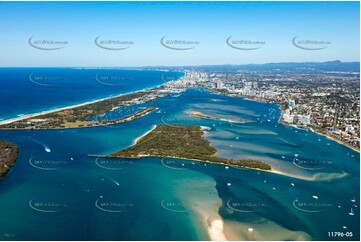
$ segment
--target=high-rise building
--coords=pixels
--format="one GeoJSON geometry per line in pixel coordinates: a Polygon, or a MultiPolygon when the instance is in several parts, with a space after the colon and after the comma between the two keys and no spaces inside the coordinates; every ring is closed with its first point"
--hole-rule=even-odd
{"type": "Polygon", "coordinates": [[[250,89],[252,88],[252,82],[245,82],[245,84],[244,88],[249,90],[250,89]]]}
{"type": "Polygon", "coordinates": [[[254,82],[252,83],[253,89],[258,89],[258,83],[257,82],[254,82]]]}
{"type": "Polygon", "coordinates": [[[216,88],[219,89],[223,89],[223,84],[220,80],[216,82],[216,88]]]}
{"type": "Polygon", "coordinates": [[[295,104],[295,100],[290,99],[289,102],[289,108],[292,109],[296,106],[295,104]]]}

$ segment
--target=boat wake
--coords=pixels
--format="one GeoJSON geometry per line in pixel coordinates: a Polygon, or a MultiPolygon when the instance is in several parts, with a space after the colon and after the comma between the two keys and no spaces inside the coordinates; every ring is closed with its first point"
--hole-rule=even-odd
{"type": "Polygon", "coordinates": [[[44,143],[38,140],[33,138],[28,138],[30,139],[34,142],[42,146],[43,148],[46,152],[50,153],[51,151],[50,147],[44,143]]]}

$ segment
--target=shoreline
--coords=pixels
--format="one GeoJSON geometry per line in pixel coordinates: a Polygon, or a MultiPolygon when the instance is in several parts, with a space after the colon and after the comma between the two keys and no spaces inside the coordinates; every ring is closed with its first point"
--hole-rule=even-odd
{"type": "MultiPolygon", "coordinates": [[[[312,127],[305,126],[301,126],[303,130],[308,130],[314,133],[325,137],[330,140],[337,142],[337,143],[347,147],[358,153],[360,153],[360,150],[355,147],[352,146],[342,141],[330,136],[326,134],[324,134],[320,132],[315,131],[312,127]]],[[[277,103],[281,111],[281,114],[278,120],[278,123],[283,124],[281,125],[293,127],[297,129],[298,129],[299,126],[295,124],[291,124],[283,122],[282,119],[283,114],[284,110],[281,109],[280,104],[277,103]]]]}
{"type": "MultiPolygon", "coordinates": [[[[236,98],[240,98],[245,100],[250,101],[268,104],[277,104],[278,108],[280,109],[281,113],[278,119],[278,123],[283,125],[285,126],[289,126],[294,127],[299,126],[296,124],[292,124],[286,123],[282,121],[282,117],[284,110],[282,110],[281,105],[280,103],[273,101],[271,102],[253,99],[248,97],[237,96],[233,96],[225,94],[216,93],[211,91],[208,92],[218,95],[221,95],[236,98]]],[[[347,147],[358,153],[360,153],[360,149],[357,149],[357,148],[346,143],[340,140],[330,136],[326,134],[321,133],[316,131],[314,131],[312,127],[304,126],[301,127],[304,129],[306,129],[312,131],[312,132],[325,137],[330,140],[337,142],[337,143],[347,147]]]]}
{"type": "Polygon", "coordinates": [[[140,92],[146,91],[163,86],[163,84],[156,86],[139,90],[126,93],[119,94],[114,96],[108,97],[103,98],[78,104],[53,109],[39,112],[35,113],[22,115],[21,117],[14,118],[2,120],[0,121],[0,125],[11,124],[11,123],[31,118],[39,116],[53,113],[70,109],[76,108],[87,105],[92,104],[99,102],[116,98],[126,95],[133,94],[140,92]]]}
{"type": "Polygon", "coordinates": [[[346,143],[345,143],[342,141],[329,135],[318,132],[311,128],[309,130],[312,132],[327,138],[328,139],[338,143],[339,144],[343,145],[349,148],[358,153],[361,153],[359,152],[361,151],[356,148],[346,143]]]}
{"type": "Polygon", "coordinates": [[[153,125],[151,129],[150,130],[146,132],[142,135],[138,137],[134,140],[132,145],[138,144],[136,143],[142,138],[147,135],[154,130],[157,126],[158,125],[153,125]]]}
{"type": "Polygon", "coordinates": [[[206,161],[197,159],[186,158],[182,157],[170,156],[157,156],[145,155],[141,155],[138,157],[131,157],[133,158],[127,157],[128,158],[114,156],[104,155],[89,154],[86,156],[91,157],[111,158],[126,159],[131,159],[152,158],[171,158],[184,160],[195,161],[201,163],[218,165],[226,167],[231,167],[235,169],[249,171],[267,172],[270,173],[293,178],[296,179],[308,181],[312,181],[314,179],[310,178],[306,178],[301,176],[296,176],[277,170],[271,169],[273,170],[264,170],[256,168],[238,167],[234,165],[227,164],[223,163],[219,163],[210,161],[206,161]]]}
{"type": "MultiPolygon", "coordinates": [[[[292,127],[296,129],[307,130],[319,135],[325,137],[330,140],[337,142],[337,143],[347,147],[358,153],[360,153],[360,149],[359,151],[356,147],[349,145],[349,144],[342,141],[329,135],[326,132],[326,134],[316,131],[311,127],[305,126],[298,126],[300,125],[286,123],[282,121],[282,112],[281,115],[278,121],[278,123],[283,124],[281,125],[292,127]],[[303,128],[300,128],[301,127],[303,128]]],[[[283,113],[283,110],[282,111],[283,113]]]]}
{"type": "MultiPolygon", "coordinates": [[[[152,124],[154,125],[152,129],[134,140],[133,145],[114,153],[104,155],[104,157],[117,158],[122,158],[137,159],[143,157],[158,157],[175,158],[187,160],[191,160],[195,161],[212,163],[217,164],[221,164],[227,166],[238,167],[244,169],[264,170],[268,170],[272,171],[272,167],[268,164],[264,162],[256,160],[249,160],[245,159],[241,160],[234,160],[215,156],[216,152],[209,153],[205,156],[198,156],[183,154],[178,154],[173,152],[170,154],[151,154],[152,152],[146,150],[140,152],[136,152],[136,154],[128,153],[122,154],[123,150],[131,149],[136,146],[139,140],[153,131],[157,128],[163,126],[167,127],[167,125],[156,125],[152,124]],[[232,164],[233,161],[240,162],[239,164],[232,164]]],[[[204,132],[200,126],[198,126],[202,133],[201,138],[205,139],[204,138],[204,132]]],[[[166,130],[170,132],[166,135],[172,135],[172,130],[166,130]]],[[[217,150],[210,145],[212,144],[206,142],[208,145],[216,151],[217,150]]],[[[98,155],[90,154],[87,156],[96,156],[98,155]]],[[[182,140],[181,143],[185,141],[182,140]]]]}
{"type": "Polygon", "coordinates": [[[19,156],[19,150],[18,146],[11,142],[4,140],[0,140],[0,166],[1,164],[0,171],[0,181],[5,178],[8,173],[11,172],[12,168],[16,163],[17,160],[19,156]]]}
{"type": "Polygon", "coordinates": [[[171,158],[184,160],[195,161],[200,163],[217,165],[225,167],[231,167],[235,169],[247,171],[250,171],[265,172],[278,175],[306,181],[318,181],[313,178],[314,177],[307,178],[309,177],[299,176],[295,175],[277,170],[276,170],[272,168],[272,170],[264,170],[256,168],[240,167],[236,167],[238,166],[223,163],[219,163],[210,161],[206,161],[197,159],[186,158],[182,157],[170,156],[157,156],[145,155],[141,155],[138,157],[126,157],[128,158],[114,156],[104,155],[89,154],[86,156],[91,157],[111,158],[126,159],[131,159],[152,158],[171,158]]]}
{"type": "Polygon", "coordinates": [[[112,125],[118,124],[126,122],[129,122],[142,117],[158,109],[157,107],[154,107],[154,109],[150,110],[149,109],[153,107],[148,107],[143,110],[137,112],[117,120],[113,123],[103,124],[97,124],[89,126],[79,126],[73,127],[67,126],[69,127],[49,127],[45,129],[30,129],[26,128],[22,129],[17,129],[9,128],[1,129],[1,127],[0,126],[0,130],[57,130],[76,129],[92,128],[101,127],[106,127],[112,125]],[[147,110],[146,112],[143,111],[147,110]],[[141,113],[140,115],[138,114],[141,113]]]}
{"type": "MultiPolygon", "coordinates": [[[[209,164],[219,165],[224,167],[226,170],[227,168],[226,167],[231,167],[235,169],[247,171],[249,171],[266,172],[292,178],[307,181],[314,181],[314,177],[308,177],[296,175],[278,170],[274,169],[271,165],[271,170],[266,170],[257,168],[243,167],[238,166],[226,163],[215,162],[207,160],[202,160],[190,158],[174,156],[158,156],[150,155],[146,154],[140,155],[137,157],[126,157],[112,156],[108,154],[103,155],[91,154],[86,155],[89,157],[116,158],[121,159],[135,159],[148,158],[171,158],[184,160],[195,161],[201,163],[205,165],[208,163],[209,164]]],[[[158,126],[154,124],[150,130],[146,132],[142,135],[134,139],[132,146],[136,144],[139,140],[154,130],[154,129],[158,126]]]]}
{"type": "MultiPolygon", "coordinates": [[[[39,116],[58,112],[75,108],[108,100],[126,95],[138,93],[139,92],[148,91],[152,89],[162,87],[165,83],[158,85],[153,87],[145,88],[135,91],[128,92],[116,95],[85,102],[68,106],[47,110],[29,114],[21,115],[20,117],[7,119],[0,119],[0,125],[12,124],[11,123],[32,118],[39,116]]],[[[334,141],[349,148],[358,153],[361,151],[355,147],[348,144],[338,139],[326,134],[315,131],[310,127],[306,126],[302,126],[302,128],[312,131],[312,132],[325,137],[330,140],[334,141]]],[[[207,119],[224,121],[229,122],[235,122],[230,120],[214,119],[202,113],[198,112],[190,112],[189,115],[201,118],[207,119]]],[[[282,121],[282,117],[283,111],[279,103],[275,102],[278,106],[281,111],[280,117],[277,122],[285,126],[297,127],[297,124],[289,124],[282,121]]],[[[263,103],[269,103],[258,100],[248,99],[241,97],[246,100],[263,103]]],[[[222,95],[228,96],[229,95],[223,94],[217,94],[222,95]]],[[[68,129],[66,128],[58,128],[61,129],[68,129]]]]}

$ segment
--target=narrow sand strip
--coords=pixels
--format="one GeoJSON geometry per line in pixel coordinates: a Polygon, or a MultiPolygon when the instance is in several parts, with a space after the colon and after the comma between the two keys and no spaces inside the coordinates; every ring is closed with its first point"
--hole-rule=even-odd
{"type": "Polygon", "coordinates": [[[151,129],[145,133],[134,140],[133,145],[137,144],[138,141],[143,137],[147,135],[154,130],[157,126],[158,125],[153,125],[151,129]]]}
{"type": "Polygon", "coordinates": [[[114,96],[103,98],[92,101],[87,102],[79,104],[54,109],[40,112],[31,114],[22,115],[21,117],[3,120],[4,121],[0,121],[0,125],[9,124],[18,121],[31,118],[34,117],[51,113],[53,113],[69,109],[71,109],[87,105],[92,104],[103,101],[111,99],[120,97],[126,95],[132,94],[144,91],[162,86],[163,85],[159,85],[151,88],[147,88],[132,92],[125,93],[114,96]]]}

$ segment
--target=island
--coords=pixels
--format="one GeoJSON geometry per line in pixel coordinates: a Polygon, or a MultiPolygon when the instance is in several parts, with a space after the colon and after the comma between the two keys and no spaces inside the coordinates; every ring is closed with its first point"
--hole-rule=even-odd
{"type": "Polygon", "coordinates": [[[0,140],[0,178],[3,178],[9,171],[14,164],[18,156],[18,149],[16,145],[10,142],[2,140],[0,140]]]}
{"type": "Polygon", "coordinates": [[[189,115],[205,119],[216,120],[228,122],[233,123],[237,123],[252,122],[251,120],[243,119],[234,120],[236,119],[229,119],[221,118],[210,116],[198,111],[191,111],[193,112],[189,112],[189,115]]]}
{"type": "Polygon", "coordinates": [[[271,166],[261,161],[248,159],[242,160],[234,160],[215,156],[217,150],[203,137],[204,133],[200,126],[194,125],[187,126],[185,125],[168,125],[162,124],[156,126],[153,130],[137,140],[133,146],[124,149],[106,156],[107,157],[130,158],[138,158],[146,156],[165,157],[185,159],[235,166],[243,168],[248,168],[266,170],[271,170],[271,166]]]}

